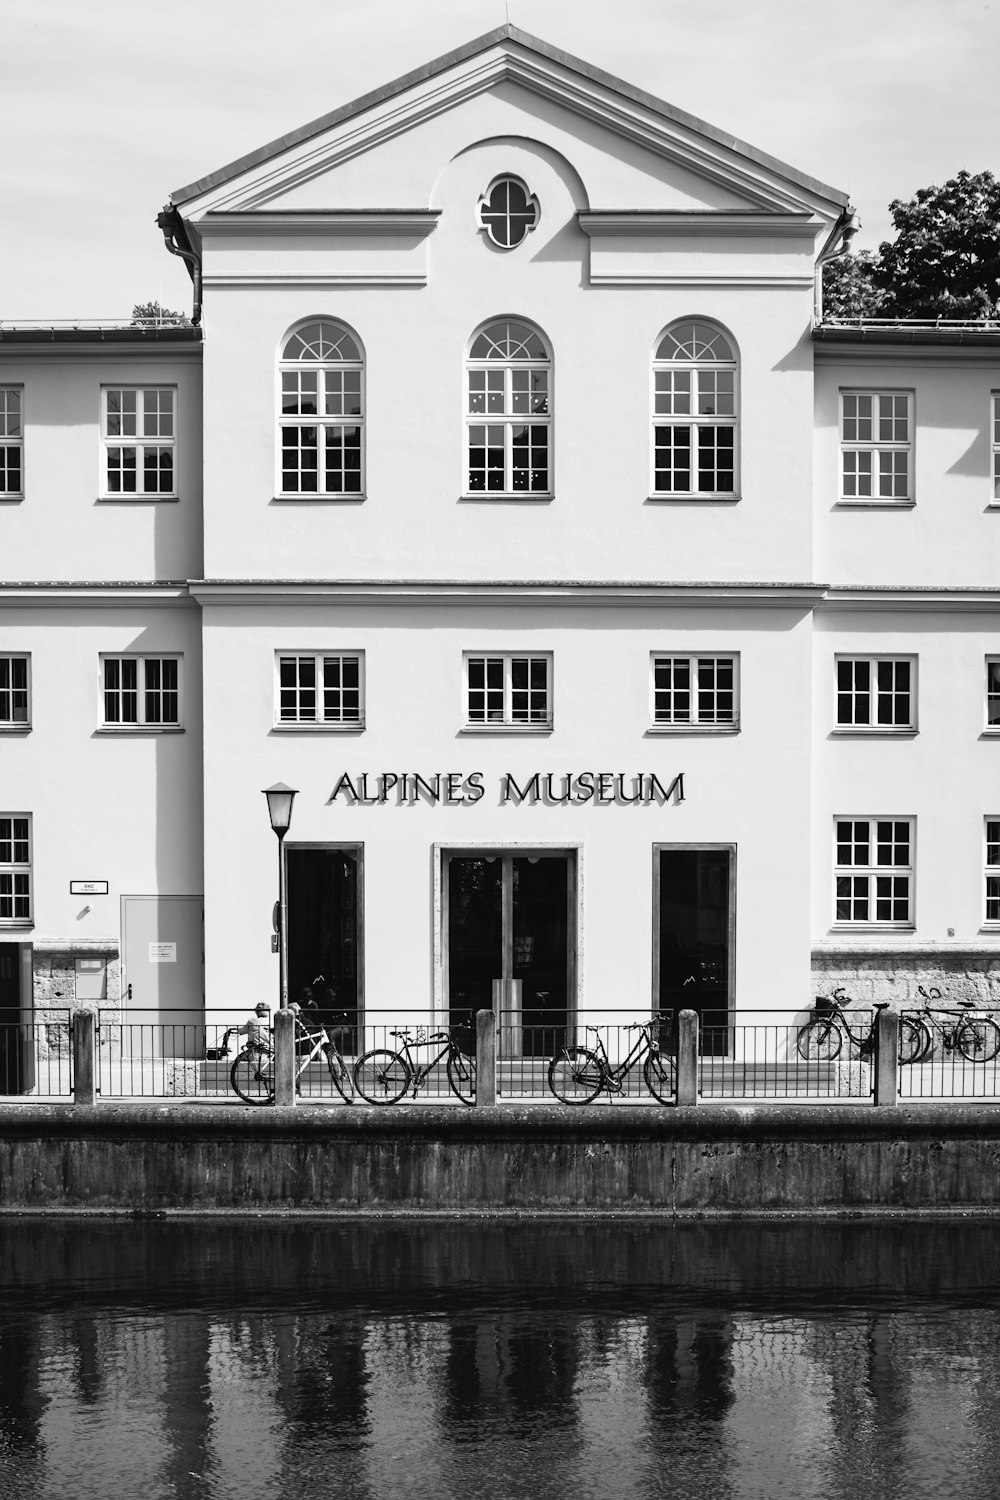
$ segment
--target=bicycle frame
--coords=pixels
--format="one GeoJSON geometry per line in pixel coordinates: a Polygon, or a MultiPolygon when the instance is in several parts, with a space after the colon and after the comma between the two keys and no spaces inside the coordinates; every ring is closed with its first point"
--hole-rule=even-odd
{"type": "Polygon", "coordinates": [[[631,1045],[628,1053],[624,1060],[614,1066],[610,1063],[600,1028],[588,1025],[584,1027],[585,1032],[593,1032],[595,1036],[595,1049],[602,1068],[602,1089],[612,1092],[621,1092],[624,1081],[632,1070],[653,1049],[649,1034],[652,1023],[648,1022],[635,1023],[641,1034],[631,1045]]]}
{"type": "Polygon", "coordinates": [[[453,1052],[458,1050],[449,1036],[444,1039],[436,1055],[423,1064],[412,1056],[411,1049],[421,1047],[432,1047],[442,1040],[439,1035],[418,1036],[414,1037],[408,1033],[395,1031],[391,1034],[401,1043],[397,1051],[405,1060],[412,1073],[412,1096],[415,1100],[419,1090],[436,1066],[453,1052]]]}

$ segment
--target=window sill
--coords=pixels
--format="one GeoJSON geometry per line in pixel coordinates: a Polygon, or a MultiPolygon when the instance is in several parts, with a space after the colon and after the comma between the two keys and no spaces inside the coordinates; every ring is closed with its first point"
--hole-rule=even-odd
{"type": "Polygon", "coordinates": [[[12,493],[0,494],[0,503],[22,503],[25,498],[24,492],[19,493],[12,493]]]}
{"type": "Polygon", "coordinates": [[[880,738],[895,739],[906,738],[911,739],[917,737],[918,731],[915,726],[838,726],[830,730],[830,737],[861,738],[880,738]]]}
{"type": "Polygon", "coordinates": [[[499,723],[483,724],[465,725],[460,729],[459,733],[466,736],[491,735],[513,735],[546,736],[553,732],[553,724],[535,725],[499,723]]]}
{"type": "Polygon", "coordinates": [[[302,503],[310,505],[317,504],[354,504],[363,503],[367,497],[365,493],[336,493],[326,494],[298,493],[290,493],[273,495],[271,502],[277,504],[287,504],[302,503]]]}
{"type": "Polygon", "coordinates": [[[863,498],[857,499],[846,497],[840,497],[835,503],[835,508],[859,508],[893,510],[903,510],[915,508],[916,501],[910,498],[895,500],[880,498],[863,498]]]}
{"type": "Polygon", "coordinates": [[[852,933],[874,935],[886,933],[909,934],[915,933],[915,923],[859,923],[842,922],[833,924],[828,930],[831,934],[841,934],[852,933]]]}
{"type": "Polygon", "coordinates": [[[459,503],[521,503],[538,504],[551,503],[554,498],[554,492],[489,492],[465,492],[459,496],[459,503]]]}
{"type": "Polygon", "coordinates": [[[981,731],[979,738],[988,740],[995,739],[1000,739],[1000,726],[991,726],[981,731]]]}
{"type": "Polygon", "coordinates": [[[6,932],[11,931],[33,931],[35,924],[33,918],[13,919],[5,919],[0,919],[0,931],[6,932]]]}
{"type": "Polygon", "coordinates": [[[119,737],[124,736],[175,735],[185,733],[184,725],[129,725],[101,725],[94,731],[97,736],[119,737]]]}
{"type": "Polygon", "coordinates": [[[364,721],[351,723],[335,723],[285,722],[272,725],[272,732],[279,734],[304,734],[308,735],[317,734],[349,734],[357,735],[363,733],[366,727],[364,721]]]}
{"type": "Polygon", "coordinates": [[[30,723],[25,724],[19,723],[0,723],[0,735],[9,736],[25,736],[31,732],[32,726],[30,723]]]}
{"type": "Polygon", "coordinates": [[[174,504],[179,503],[180,497],[177,493],[169,495],[123,494],[119,495],[99,495],[94,503],[101,505],[118,505],[125,504],[130,505],[137,504],[141,505],[174,504]]]}
{"type": "Polygon", "coordinates": [[[725,505],[731,505],[741,502],[741,493],[730,493],[706,494],[675,492],[655,492],[646,496],[646,503],[664,503],[706,505],[720,504],[725,505]]]}
{"type": "Polygon", "coordinates": [[[648,736],[674,736],[723,735],[732,736],[740,733],[740,723],[730,724],[713,724],[709,723],[693,724],[651,724],[644,733],[648,736]]]}

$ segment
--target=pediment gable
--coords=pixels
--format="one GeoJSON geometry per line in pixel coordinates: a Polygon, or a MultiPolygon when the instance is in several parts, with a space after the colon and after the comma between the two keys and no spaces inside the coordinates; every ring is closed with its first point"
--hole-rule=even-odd
{"type": "Polygon", "coordinates": [[[820,225],[835,220],[848,201],[845,195],[656,98],[509,25],[497,29],[438,60],[328,114],[171,194],[171,201],[190,223],[214,215],[371,209],[375,201],[394,208],[431,208],[434,180],[452,155],[483,139],[526,138],[585,161],[583,209],[807,215],[820,225]]]}

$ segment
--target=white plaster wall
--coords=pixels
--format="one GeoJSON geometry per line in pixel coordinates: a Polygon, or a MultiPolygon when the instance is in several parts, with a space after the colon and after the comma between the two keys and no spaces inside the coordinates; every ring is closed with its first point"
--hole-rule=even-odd
{"type": "Polygon", "coordinates": [[[155,345],[142,350],[109,347],[100,351],[42,345],[3,351],[0,381],[24,387],[24,499],[0,502],[0,577],[7,580],[117,580],[184,579],[201,573],[201,348],[164,353],[155,345]],[[175,455],[178,501],[102,500],[101,390],[104,385],[176,385],[177,433],[175,455]]]}
{"type": "Polygon", "coordinates": [[[992,616],[944,610],[924,613],[816,613],[814,644],[814,738],[815,750],[813,928],[815,939],[836,946],[889,945],[904,951],[926,942],[964,946],[998,939],[983,930],[984,817],[1000,815],[1000,737],[985,733],[985,657],[998,651],[998,635],[992,616]],[[838,816],[912,816],[916,818],[915,929],[912,935],[835,926],[833,918],[834,818],[838,816]],[[918,655],[918,733],[912,737],[835,735],[834,662],[836,654],[918,655]]]}
{"type": "Polygon", "coordinates": [[[816,371],[816,450],[815,491],[817,580],[829,583],[955,587],[995,587],[1000,567],[1000,507],[993,505],[990,393],[1000,388],[1000,360],[959,349],[960,360],[936,357],[933,350],[920,349],[918,359],[894,348],[882,350],[879,359],[834,357],[821,348],[816,371]],[[840,492],[839,392],[845,389],[912,391],[914,508],[886,506],[871,508],[837,503],[840,492]]]}
{"type": "Polygon", "coordinates": [[[201,683],[198,612],[191,604],[159,609],[8,609],[0,620],[0,652],[31,652],[32,726],[30,733],[0,736],[3,771],[0,805],[4,811],[33,813],[34,930],[3,927],[4,940],[87,942],[119,937],[119,898],[123,894],[199,894],[202,888],[201,683]],[[183,653],[184,733],[98,733],[101,714],[99,653],[105,652],[183,653]],[[108,896],[70,896],[69,885],[73,879],[107,879],[108,896]]]}
{"type": "Polygon", "coordinates": [[[208,1006],[276,996],[279,973],[269,947],[278,855],[260,789],[280,780],[299,789],[289,841],[358,841],[365,845],[366,991],[368,1009],[429,1005],[433,986],[433,844],[529,844],[582,847],[581,999],[587,1007],[648,1008],[652,979],[652,847],[655,842],[735,842],[737,846],[736,1002],[740,1007],[802,1005],[809,990],[809,627],[796,611],[538,608],[258,606],[212,605],[205,613],[206,773],[206,981],[208,1006]],[[664,648],[741,651],[744,726],[738,736],[648,736],[649,652],[664,648]],[[554,653],[555,728],[546,736],[462,734],[462,650],[490,647],[550,650],[554,653]],[[308,648],[365,650],[368,727],[359,735],[274,732],[274,652],[308,648]],[[499,806],[500,776],[584,770],[655,771],[664,783],[684,772],[686,801],[666,806],[499,806]],[[483,771],[487,794],[473,806],[353,806],[329,799],[342,773],[483,771]]]}

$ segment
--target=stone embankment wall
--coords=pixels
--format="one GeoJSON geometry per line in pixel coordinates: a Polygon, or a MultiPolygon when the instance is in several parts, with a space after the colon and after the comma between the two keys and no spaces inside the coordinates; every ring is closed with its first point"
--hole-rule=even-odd
{"type": "Polygon", "coordinates": [[[970,1001],[979,1006],[1000,1008],[1000,949],[985,946],[981,949],[914,948],[903,951],[847,950],[814,950],[812,956],[812,997],[831,994],[842,986],[858,1008],[870,1007],[874,1002],[886,1001],[896,1009],[918,1008],[924,1002],[918,988],[941,990],[941,1004],[970,1001]]]}
{"type": "Polygon", "coordinates": [[[520,1213],[711,1214],[1000,1211],[1000,1105],[876,1109],[865,1106],[702,1107],[654,1110],[612,1106],[476,1109],[426,1107],[388,1111],[303,1107],[255,1110],[238,1107],[103,1105],[98,1109],[23,1104],[0,1106],[0,1212],[75,1211],[131,1213],[203,1212],[335,1214],[520,1213]]]}

